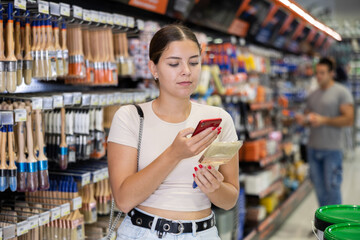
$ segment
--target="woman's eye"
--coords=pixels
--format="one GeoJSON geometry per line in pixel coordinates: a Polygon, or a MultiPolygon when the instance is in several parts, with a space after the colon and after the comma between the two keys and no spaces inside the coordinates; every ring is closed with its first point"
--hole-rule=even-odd
{"type": "Polygon", "coordinates": [[[177,63],[175,64],[170,64],[168,65],[172,67],[176,67],[180,64],[177,63]]]}
{"type": "Polygon", "coordinates": [[[199,62],[191,62],[190,64],[191,66],[195,66],[199,64],[199,62]]]}

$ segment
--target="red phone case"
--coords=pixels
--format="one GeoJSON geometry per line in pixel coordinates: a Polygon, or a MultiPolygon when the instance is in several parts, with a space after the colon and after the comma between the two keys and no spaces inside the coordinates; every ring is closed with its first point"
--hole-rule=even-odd
{"type": "Polygon", "coordinates": [[[200,120],[195,130],[192,135],[193,136],[194,136],[207,128],[212,127],[218,127],[220,124],[222,120],[221,118],[215,118],[213,119],[208,119],[200,120]]]}

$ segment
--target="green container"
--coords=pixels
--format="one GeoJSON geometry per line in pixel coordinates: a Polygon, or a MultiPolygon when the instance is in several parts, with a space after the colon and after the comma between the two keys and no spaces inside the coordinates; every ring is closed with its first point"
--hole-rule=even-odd
{"type": "Polygon", "coordinates": [[[325,240],[359,240],[360,238],[360,223],[343,223],[341,224],[336,224],[326,228],[325,232],[324,237],[325,240]]]}
{"type": "MultiPolygon", "coordinates": [[[[328,227],[335,224],[346,223],[360,223],[360,205],[329,205],[321,207],[316,211],[315,216],[315,228],[317,229],[318,237],[323,240],[325,229],[328,227]]],[[[357,238],[360,240],[360,236],[357,238]]]]}

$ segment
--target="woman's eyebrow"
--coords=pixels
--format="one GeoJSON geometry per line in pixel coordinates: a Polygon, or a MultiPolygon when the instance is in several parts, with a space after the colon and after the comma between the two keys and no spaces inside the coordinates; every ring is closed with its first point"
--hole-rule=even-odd
{"type": "MultiPolygon", "coordinates": [[[[182,58],[181,57],[171,56],[166,58],[167,59],[172,59],[181,60],[182,58]]],[[[191,56],[190,59],[193,58],[197,58],[200,56],[198,55],[193,55],[195,56],[191,56]]]]}

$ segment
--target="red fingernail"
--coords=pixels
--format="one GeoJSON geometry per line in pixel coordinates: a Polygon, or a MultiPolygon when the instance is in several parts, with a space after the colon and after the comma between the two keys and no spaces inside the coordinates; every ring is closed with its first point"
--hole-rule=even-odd
{"type": "Polygon", "coordinates": [[[218,133],[218,136],[221,132],[222,131],[218,131],[217,135],[218,133]]]}
{"type": "Polygon", "coordinates": [[[195,178],[195,174],[193,174],[194,179],[195,178]]]}
{"type": "Polygon", "coordinates": [[[215,130],[217,128],[215,127],[214,126],[212,130],[215,130]]]}
{"type": "Polygon", "coordinates": [[[204,167],[200,164],[199,167],[200,169],[204,167]]]}
{"type": "Polygon", "coordinates": [[[208,166],[208,169],[211,170],[212,169],[211,166],[208,166]]]}
{"type": "Polygon", "coordinates": [[[198,171],[198,168],[196,167],[193,169],[196,171],[198,171]]]}

